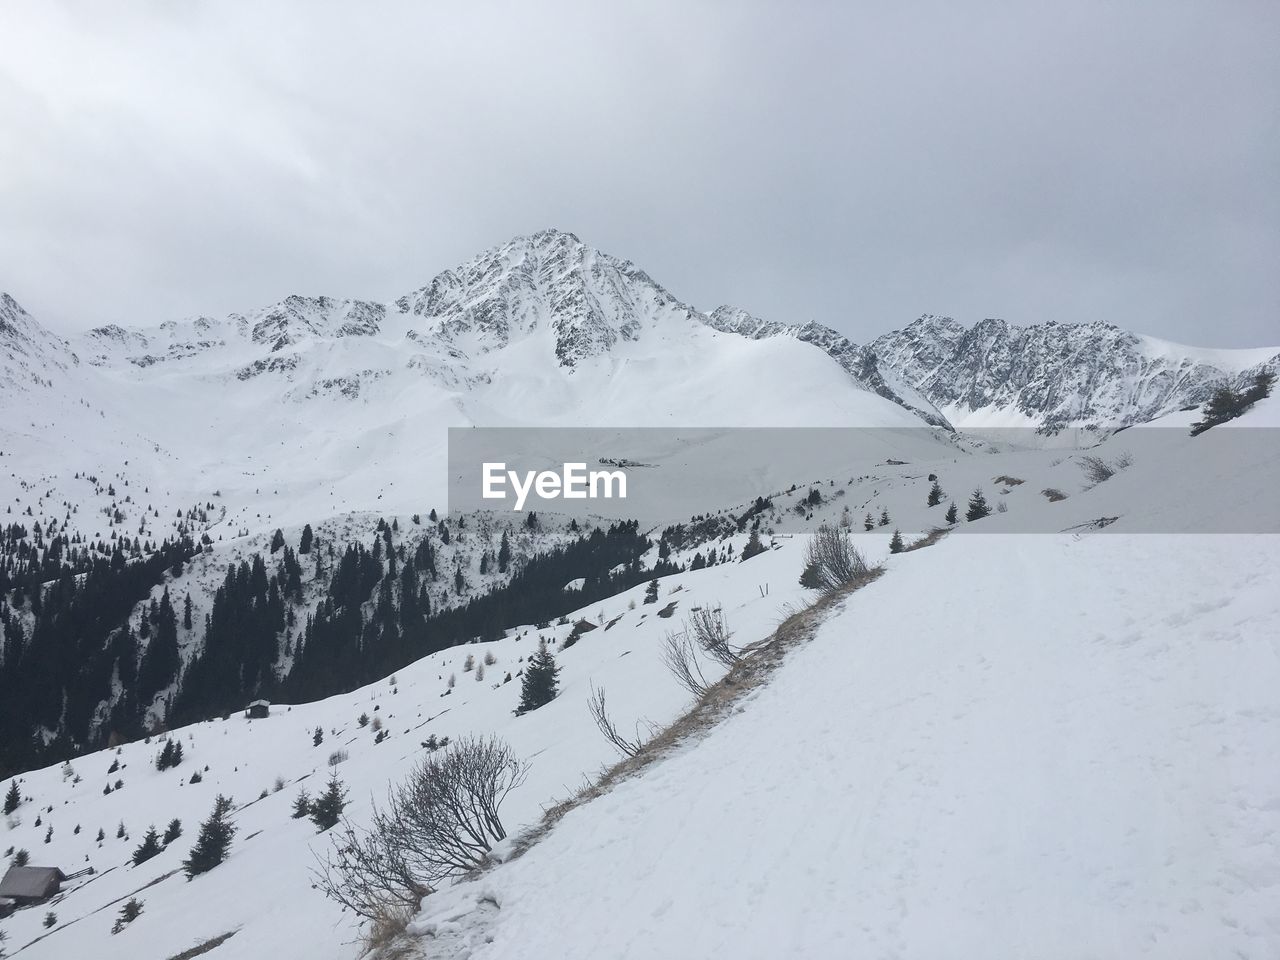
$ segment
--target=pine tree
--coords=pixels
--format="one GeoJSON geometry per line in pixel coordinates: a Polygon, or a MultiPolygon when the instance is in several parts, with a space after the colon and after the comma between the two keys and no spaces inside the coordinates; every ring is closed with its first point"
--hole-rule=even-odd
{"type": "Polygon", "coordinates": [[[162,848],[156,828],[152,824],[148,829],[140,846],[136,848],[132,856],[132,862],[134,866],[138,866],[160,853],[162,848]]]}
{"type": "Polygon", "coordinates": [[[747,543],[744,547],[741,556],[741,561],[745,561],[767,550],[762,544],[757,529],[752,529],[747,543]]]}
{"type": "Polygon", "coordinates": [[[540,640],[538,651],[531,657],[524,671],[522,679],[521,699],[515,714],[520,715],[538,708],[554,699],[558,692],[558,683],[557,679],[561,669],[556,663],[544,640],[540,640]]]}
{"type": "Polygon", "coordinates": [[[311,811],[311,800],[305,789],[302,789],[293,801],[292,819],[299,819],[310,816],[311,811]]]}
{"type": "Polygon", "coordinates": [[[899,530],[895,529],[890,542],[890,552],[894,554],[901,553],[905,547],[899,530]]]}
{"type": "Polygon", "coordinates": [[[1225,385],[1217,389],[1203,408],[1203,419],[1192,425],[1191,435],[1195,436],[1217,425],[1239,417],[1253,406],[1254,402],[1269,396],[1276,375],[1264,369],[1257,374],[1252,385],[1241,393],[1225,385]]]}
{"type": "Polygon", "coordinates": [[[236,830],[235,826],[227,820],[232,801],[220,794],[216,799],[213,811],[208,819],[202,824],[197,841],[190,854],[182,863],[188,879],[212,869],[225,860],[236,830]]]}
{"type": "Polygon", "coordinates": [[[325,792],[318,796],[310,807],[309,815],[318,832],[324,832],[337,824],[346,805],[347,790],[335,774],[330,778],[325,792]]]}
{"type": "Polygon", "coordinates": [[[875,526],[874,518],[869,511],[864,518],[864,529],[867,531],[872,531],[875,526]]]}
{"type": "Polygon", "coordinates": [[[307,554],[311,552],[313,541],[313,532],[310,524],[306,524],[302,532],[298,550],[298,554],[307,554]]]}
{"type": "Polygon", "coordinates": [[[323,729],[319,726],[317,726],[313,734],[313,746],[318,746],[323,742],[324,738],[323,729]]]}
{"type": "Polygon", "coordinates": [[[183,627],[188,630],[192,630],[192,603],[190,594],[186,594],[184,602],[183,627]]]}
{"type": "Polygon", "coordinates": [[[890,517],[887,508],[883,508],[878,523],[879,526],[887,526],[890,522],[890,517]]]}
{"type": "Polygon", "coordinates": [[[646,604],[656,603],[658,599],[659,587],[658,579],[654,578],[649,583],[646,589],[643,602],[646,604]]]}
{"type": "Polygon", "coordinates": [[[13,813],[21,803],[21,795],[16,778],[10,781],[10,786],[6,794],[3,809],[5,815],[13,813]]]}
{"type": "Polygon", "coordinates": [[[939,483],[936,479],[932,485],[927,498],[927,506],[932,507],[938,505],[941,501],[944,495],[939,483]]]}
{"type": "Polygon", "coordinates": [[[162,838],[162,844],[166,847],[182,835],[182,827],[180,819],[174,818],[168,825],[162,838]]]}
{"type": "Polygon", "coordinates": [[[986,501],[981,488],[977,488],[971,496],[966,514],[966,520],[973,521],[981,519],[989,515],[991,510],[986,501]]]}
{"type": "Polygon", "coordinates": [[[504,529],[501,540],[497,558],[499,572],[504,573],[507,571],[511,557],[511,552],[508,534],[504,529]]]}
{"type": "Polygon", "coordinates": [[[955,524],[957,521],[957,507],[953,500],[950,504],[945,516],[946,522],[950,524],[955,524]]]}
{"type": "Polygon", "coordinates": [[[159,604],[150,615],[144,616],[141,623],[144,628],[153,620],[156,627],[141,661],[138,674],[138,697],[141,702],[149,704],[156,693],[168,686],[175,678],[181,662],[177,639],[176,615],[171,604],[169,592],[166,586],[159,604]]]}
{"type": "Polygon", "coordinates": [[[131,898],[121,909],[118,917],[112,927],[112,934],[119,934],[125,927],[139,916],[143,911],[143,904],[135,898],[131,898]]]}
{"type": "Polygon", "coordinates": [[[270,545],[270,552],[274,554],[285,545],[284,535],[281,529],[277,528],[273,535],[270,545]]]}

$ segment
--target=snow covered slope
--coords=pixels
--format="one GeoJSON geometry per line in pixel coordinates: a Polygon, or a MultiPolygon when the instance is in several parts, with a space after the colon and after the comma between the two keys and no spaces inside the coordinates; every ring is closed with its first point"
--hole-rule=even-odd
{"type": "MultiPolygon", "coordinates": [[[[605,688],[618,727],[670,723],[690,699],[662,667],[662,638],[697,606],[720,604],[739,644],[760,640],[805,599],[797,583],[807,526],[850,516],[859,546],[887,572],[849,598],[718,726],[569,814],[523,856],[428,899],[413,927],[422,957],[903,957],[1272,957],[1280,948],[1280,773],[1271,761],[1279,747],[1280,546],[1274,536],[1139,535],[1158,521],[1181,530],[1189,513],[1245,505],[1263,529],[1280,529],[1272,497],[1280,462],[1271,454],[1247,465],[1201,454],[1216,433],[1276,424],[1273,399],[1231,425],[1191,439],[1183,428],[1165,430],[1115,477],[1090,488],[1073,460],[1045,450],[961,454],[834,478],[778,497],[761,519],[772,551],[662,579],[658,604],[643,603],[643,586],[583,609],[551,628],[517,627],[499,641],[447,649],[349,695],[179,729],[187,759],[175,770],[154,769],[160,739],[100,752],[22,777],[23,804],[0,840],[67,871],[94,866],[56,901],[3,920],[11,953],[26,958],[168,956],[232,931],[211,958],[356,957],[355,926],[312,887],[308,868],[331,840],[288,814],[298,788],[317,792],[338,749],[356,823],[421,754],[426,737],[497,732],[532,766],[502,812],[516,832],[612,759],[584,706],[591,686],[605,688]],[[889,530],[926,530],[944,507],[925,505],[929,471],[957,493],[979,483],[1009,507],[922,551],[888,557],[889,530]],[[175,873],[217,791],[233,795],[238,833],[227,862],[191,882],[175,873]],[[540,634],[550,637],[563,671],[561,696],[529,715],[512,717],[520,670],[540,634]],[[181,818],[185,836],[140,868],[126,864],[146,827],[181,818]],[[1044,514],[1070,532],[1013,534],[1019,516],[1044,514]],[[108,931],[129,896],[143,901],[144,913],[116,936],[108,931]],[[566,649],[562,643],[579,615],[600,626],[566,649]],[[893,525],[862,534],[861,514],[890,511],[893,525]],[[356,722],[362,712],[381,719],[387,740],[356,722]],[[1102,533],[1082,524],[1121,512],[1102,533]],[[1066,499],[1050,501],[1039,488],[1056,483],[1066,499]]],[[[697,546],[732,561],[745,537],[697,546]]],[[[1114,459],[1128,440],[1124,432],[1096,450],[1114,459]]]]}
{"type": "Polygon", "coordinates": [[[1273,538],[973,537],[890,559],[886,576],[851,596],[768,685],[707,736],[590,804],[573,811],[530,853],[428,903],[415,928],[426,935],[422,956],[482,960],[523,957],[596,958],[950,957],[1268,958],[1280,951],[1280,774],[1272,759],[1280,742],[1276,637],[1280,636],[1280,554],[1273,538]]]}
{"type": "Polygon", "coordinates": [[[812,322],[797,326],[762,320],[740,309],[722,305],[703,318],[713,328],[753,339],[792,338],[817,346],[834,359],[856,381],[873,391],[913,411],[927,423],[938,426],[951,426],[928,398],[903,381],[893,370],[879,367],[873,352],[854,343],[831,328],[812,322]]]}

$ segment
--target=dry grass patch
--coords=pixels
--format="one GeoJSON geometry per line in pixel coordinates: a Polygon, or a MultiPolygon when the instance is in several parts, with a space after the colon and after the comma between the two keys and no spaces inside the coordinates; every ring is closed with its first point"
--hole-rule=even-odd
{"type": "Polygon", "coordinates": [[[935,544],[951,532],[951,529],[938,527],[933,529],[926,535],[918,540],[903,548],[899,553],[906,553],[926,548],[935,544]]]}
{"type": "Polygon", "coordinates": [[[167,960],[189,960],[208,953],[235,935],[234,930],[205,941],[185,951],[172,956],[167,960]]]}
{"type": "Polygon", "coordinates": [[[364,933],[362,944],[363,950],[362,956],[384,960],[398,960],[411,956],[421,946],[420,942],[406,936],[405,930],[415,914],[413,910],[404,906],[388,905],[368,925],[364,933]]]}

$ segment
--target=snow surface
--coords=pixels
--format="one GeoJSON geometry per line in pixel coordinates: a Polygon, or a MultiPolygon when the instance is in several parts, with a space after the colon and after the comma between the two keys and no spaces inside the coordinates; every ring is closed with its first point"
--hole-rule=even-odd
{"type": "Polygon", "coordinates": [[[854,595],[764,688],[704,739],[567,817],[526,856],[431,901],[416,929],[436,932],[423,951],[433,957],[665,958],[670,957],[1274,957],[1280,948],[1280,770],[1273,762],[1280,738],[1277,706],[1280,554],[1272,538],[1099,537],[963,537],[890,560],[886,576],[854,595]],[[466,910],[481,891],[499,910],[466,910]]]}

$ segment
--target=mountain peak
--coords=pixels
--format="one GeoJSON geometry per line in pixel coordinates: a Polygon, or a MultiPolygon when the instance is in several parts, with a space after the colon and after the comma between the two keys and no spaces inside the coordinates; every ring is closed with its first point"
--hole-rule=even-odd
{"type": "Polygon", "coordinates": [[[433,278],[430,283],[396,300],[397,309],[429,321],[428,334],[468,356],[485,354],[539,331],[550,331],[554,340],[559,365],[570,368],[623,342],[637,339],[644,328],[669,317],[690,320],[694,313],[630,262],[601,252],[582,242],[575,234],[553,228],[515,238],[433,278]]]}

